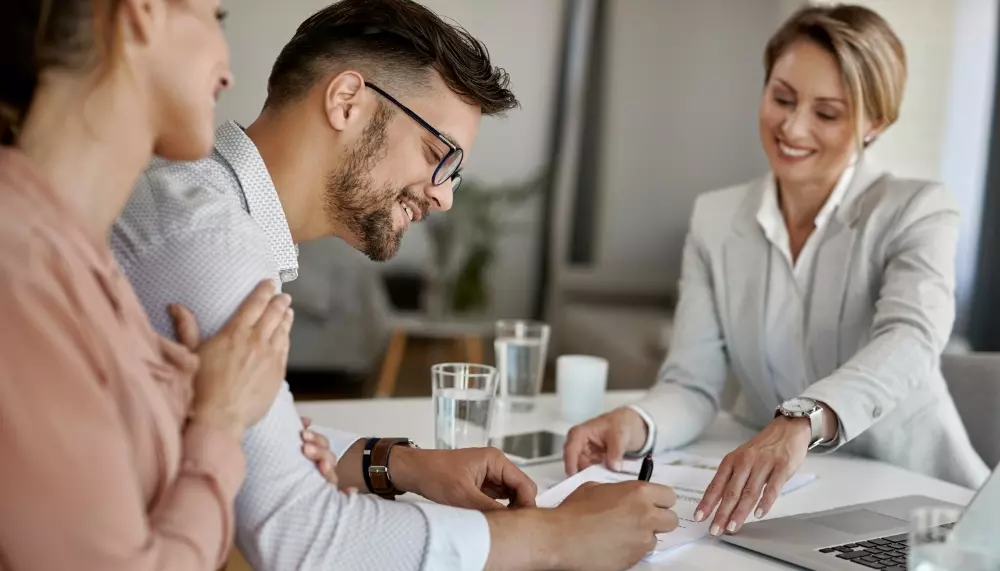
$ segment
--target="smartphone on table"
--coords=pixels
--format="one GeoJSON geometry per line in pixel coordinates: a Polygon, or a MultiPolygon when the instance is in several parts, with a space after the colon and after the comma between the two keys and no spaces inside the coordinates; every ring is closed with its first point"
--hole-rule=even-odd
{"type": "Polygon", "coordinates": [[[520,434],[506,435],[492,440],[490,444],[501,449],[513,463],[519,466],[525,466],[558,461],[562,459],[565,435],[546,430],[520,434]]]}

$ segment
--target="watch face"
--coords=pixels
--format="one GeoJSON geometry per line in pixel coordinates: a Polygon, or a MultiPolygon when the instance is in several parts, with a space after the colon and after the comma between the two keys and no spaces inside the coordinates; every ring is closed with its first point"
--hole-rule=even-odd
{"type": "Polygon", "coordinates": [[[816,402],[811,399],[805,398],[793,398],[782,403],[782,408],[786,411],[792,413],[808,413],[816,407],[816,402]]]}

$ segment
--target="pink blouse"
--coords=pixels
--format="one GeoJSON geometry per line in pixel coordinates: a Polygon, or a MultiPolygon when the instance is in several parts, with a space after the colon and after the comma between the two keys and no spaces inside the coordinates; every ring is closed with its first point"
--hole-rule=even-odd
{"type": "Polygon", "coordinates": [[[167,363],[137,298],[119,270],[107,245],[87,232],[79,214],[61,200],[26,156],[14,148],[0,148],[0,571],[82,571],[211,570],[222,566],[231,542],[234,498],[244,476],[244,458],[238,441],[231,434],[185,420],[193,389],[191,378],[167,363]]]}

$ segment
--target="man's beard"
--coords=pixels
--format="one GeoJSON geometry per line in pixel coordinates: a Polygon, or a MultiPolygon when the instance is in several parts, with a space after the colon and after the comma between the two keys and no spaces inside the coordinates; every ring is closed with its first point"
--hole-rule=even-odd
{"type": "Polygon", "coordinates": [[[377,163],[386,157],[387,127],[394,113],[381,101],[371,121],[365,129],[357,146],[348,153],[342,164],[327,177],[325,209],[332,222],[345,228],[352,235],[359,239],[358,249],[373,261],[386,261],[397,255],[404,231],[393,229],[393,212],[405,190],[395,190],[388,185],[377,189],[369,174],[377,163]]]}

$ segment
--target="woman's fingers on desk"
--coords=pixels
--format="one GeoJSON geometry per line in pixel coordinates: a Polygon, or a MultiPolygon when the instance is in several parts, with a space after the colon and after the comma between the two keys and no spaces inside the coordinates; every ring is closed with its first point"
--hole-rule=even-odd
{"type": "Polygon", "coordinates": [[[725,457],[704,495],[695,512],[695,521],[702,521],[715,512],[715,517],[710,528],[710,534],[717,537],[728,525],[728,517],[741,497],[751,470],[739,456],[740,448],[725,457]]]}
{"type": "Polygon", "coordinates": [[[792,473],[786,465],[780,465],[773,468],[766,487],[754,513],[755,517],[759,519],[767,515],[780,495],[782,489],[791,477],[792,473]]]}
{"type": "Polygon", "coordinates": [[[720,509],[719,519],[724,522],[726,531],[730,533],[738,532],[747,520],[756,505],[755,517],[760,518],[769,511],[777,497],[777,493],[784,485],[788,478],[783,466],[765,463],[754,467],[744,487],[738,502],[735,508],[730,515],[724,515],[720,509]]]}
{"type": "Polygon", "coordinates": [[[804,460],[807,451],[808,433],[803,441],[801,427],[782,418],[773,422],[752,439],[729,454],[725,457],[695,512],[695,520],[702,521],[716,511],[709,533],[716,536],[723,532],[734,533],[740,530],[756,504],[755,516],[759,518],[767,514],[777,499],[783,486],[804,460]]]}

